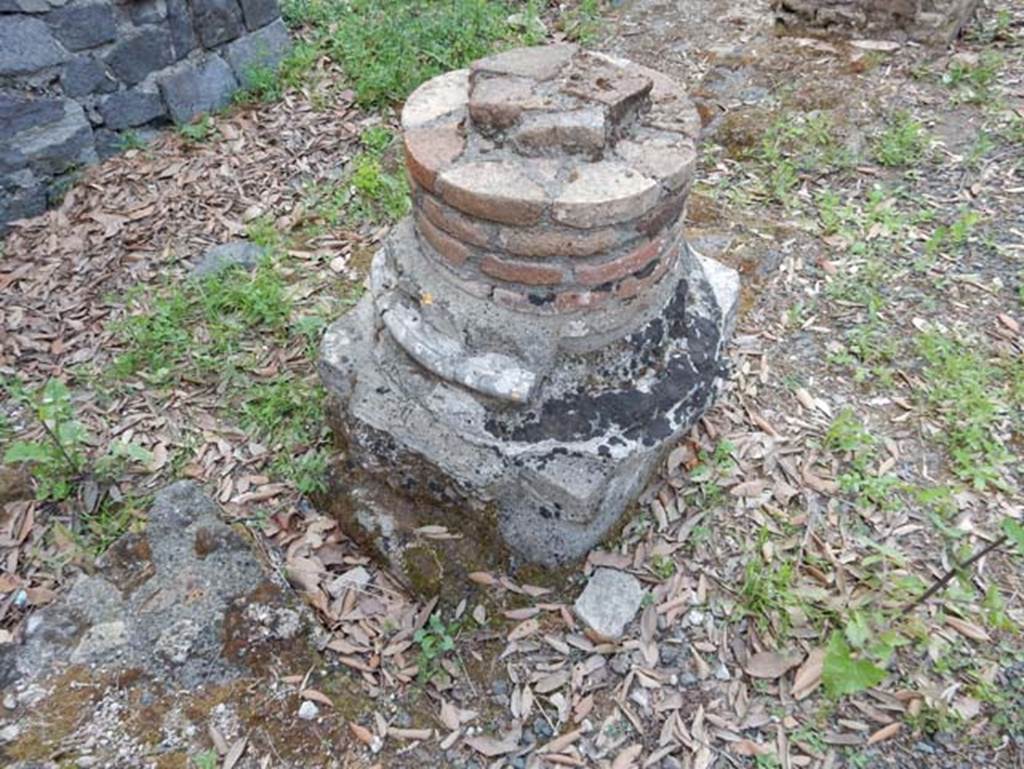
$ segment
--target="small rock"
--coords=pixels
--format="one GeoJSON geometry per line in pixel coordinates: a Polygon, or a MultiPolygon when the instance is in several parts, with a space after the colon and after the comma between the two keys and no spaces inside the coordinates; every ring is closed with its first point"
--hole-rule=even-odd
{"type": "Polygon", "coordinates": [[[532,725],[533,730],[539,739],[546,740],[552,737],[554,732],[547,720],[542,717],[536,717],[532,725]]]}
{"type": "Polygon", "coordinates": [[[601,568],[596,570],[573,607],[582,621],[601,637],[613,640],[621,636],[627,624],[632,620],[639,608],[643,597],[643,591],[638,579],[617,569],[601,568]]]}
{"type": "Polygon", "coordinates": [[[3,705],[5,709],[10,710],[15,710],[17,707],[17,700],[13,694],[8,694],[3,697],[3,705]]]}
{"type": "Polygon", "coordinates": [[[692,609],[687,615],[687,620],[691,625],[696,626],[703,624],[705,617],[704,613],[697,609],[692,609]]]}
{"type": "Polygon", "coordinates": [[[91,755],[84,755],[76,758],[76,766],[80,769],[90,769],[98,765],[98,761],[96,757],[91,755]]]}
{"type": "Polygon", "coordinates": [[[319,714],[319,708],[312,702],[307,700],[303,702],[299,708],[298,713],[299,718],[307,721],[315,719],[319,714]]]}
{"type": "Polygon", "coordinates": [[[724,663],[720,663],[714,672],[714,677],[721,681],[727,681],[731,679],[731,675],[727,667],[724,663]]]}
{"type": "Polygon", "coordinates": [[[17,739],[20,734],[20,727],[16,724],[10,724],[1,728],[0,729],[0,744],[3,744],[13,742],[17,739]]]}
{"type": "Polygon", "coordinates": [[[215,275],[231,267],[239,267],[244,270],[249,271],[256,267],[265,250],[260,246],[245,240],[239,240],[215,246],[207,250],[201,259],[192,269],[193,276],[201,278],[215,275]]]}

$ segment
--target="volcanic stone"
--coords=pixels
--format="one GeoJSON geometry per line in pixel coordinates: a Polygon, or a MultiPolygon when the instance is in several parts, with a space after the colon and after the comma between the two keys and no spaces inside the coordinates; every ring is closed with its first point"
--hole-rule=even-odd
{"type": "Polygon", "coordinates": [[[254,70],[263,69],[275,71],[290,49],[291,43],[287,28],[281,18],[263,28],[239,38],[225,46],[223,50],[224,57],[230,65],[240,84],[244,87],[252,86],[254,70]]]}
{"type": "Polygon", "coordinates": [[[47,15],[46,19],[57,39],[68,49],[74,51],[95,47],[114,40],[117,32],[113,9],[107,2],[73,4],[53,11],[47,15]]]}
{"type": "Polygon", "coordinates": [[[0,75],[15,75],[28,73],[64,62],[70,58],[68,54],[54,39],[45,23],[37,18],[21,16],[5,16],[0,24],[0,75]]]}
{"type": "Polygon", "coordinates": [[[129,85],[133,85],[145,79],[149,74],[165,67],[173,61],[170,36],[168,30],[158,27],[148,27],[118,41],[106,57],[106,62],[117,77],[129,85]]]}
{"type": "Polygon", "coordinates": [[[179,123],[187,122],[200,113],[209,112],[227,106],[231,101],[238,84],[229,65],[220,56],[212,55],[197,64],[190,61],[182,62],[158,77],[158,83],[172,119],[179,123]]]}

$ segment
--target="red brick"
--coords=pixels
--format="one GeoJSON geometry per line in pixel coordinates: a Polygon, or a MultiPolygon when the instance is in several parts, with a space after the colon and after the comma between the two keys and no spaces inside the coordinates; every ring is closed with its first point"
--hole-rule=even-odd
{"type": "Polygon", "coordinates": [[[504,227],[498,229],[498,241],[502,248],[515,255],[534,257],[564,256],[571,257],[585,257],[610,251],[618,245],[621,236],[618,230],[610,228],[590,230],[562,229],[551,227],[520,228],[504,227]]]}
{"type": "Polygon", "coordinates": [[[401,116],[402,126],[404,130],[420,127],[438,120],[457,115],[465,109],[468,97],[469,79],[467,70],[454,70],[425,82],[410,95],[403,108],[401,116]]]}
{"type": "Polygon", "coordinates": [[[616,147],[617,155],[642,173],[652,178],[658,179],[673,191],[684,189],[691,184],[695,171],[697,155],[692,142],[679,138],[673,142],[660,135],[656,137],[638,136],[636,140],[621,140],[616,147]]]}
{"type": "Polygon", "coordinates": [[[657,257],[663,243],[663,239],[659,238],[650,241],[627,253],[614,259],[597,264],[579,265],[575,270],[576,279],[580,284],[591,287],[597,286],[618,280],[641,270],[657,257]]]}
{"type": "Polygon", "coordinates": [[[413,178],[424,188],[433,192],[437,174],[455,162],[465,149],[465,139],[456,123],[432,128],[419,128],[406,131],[404,137],[405,156],[408,169],[413,178]]]}
{"type": "Polygon", "coordinates": [[[488,253],[482,260],[480,264],[481,271],[490,276],[504,281],[534,286],[560,285],[564,278],[564,271],[557,267],[526,261],[504,259],[488,253]]]}
{"type": "Polygon", "coordinates": [[[579,291],[566,291],[560,293],[556,296],[555,303],[556,310],[560,312],[572,312],[592,309],[601,306],[608,300],[609,292],[579,291]]]}
{"type": "Polygon", "coordinates": [[[526,155],[537,155],[561,151],[561,152],[582,154],[592,157],[599,155],[606,143],[606,129],[603,111],[595,106],[582,109],[532,113],[524,117],[512,135],[512,140],[517,150],[526,155]]]}
{"type": "Polygon", "coordinates": [[[474,78],[471,85],[468,105],[469,113],[475,124],[485,132],[502,130],[514,125],[524,110],[540,106],[544,103],[534,96],[533,90],[535,82],[528,79],[506,76],[474,78]]]}
{"type": "Polygon", "coordinates": [[[480,247],[488,247],[494,226],[461,214],[430,195],[424,195],[419,199],[420,211],[436,226],[462,241],[480,247]]]}
{"type": "Polygon", "coordinates": [[[671,226],[677,222],[683,211],[687,198],[688,190],[684,189],[682,192],[673,194],[667,197],[655,207],[637,223],[637,230],[648,237],[654,237],[664,229],[671,226]]]}
{"type": "Polygon", "coordinates": [[[540,47],[520,48],[493,55],[479,60],[470,65],[474,77],[483,72],[519,76],[544,81],[554,78],[577,52],[578,46],[571,44],[563,43],[540,47]]]}
{"type": "Polygon", "coordinates": [[[676,259],[666,254],[650,275],[640,278],[631,275],[620,282],[615,288],[615,297],[624,300],[633,298],[645,292],[652,286],[662,279],[676,259]]]}
{"type": "Polygon", "coordinates": [[[444,201],[462,212],[488,220],[507,224],[528,225],[537,223],[543,215],[547,202],[547,197],[543,188],[529,178],[518,163],[507,161],[477,161],[456,166],[440,174],[437,179],[436,185],[444,201]]]}
{"type": "Polygon", "coordinates": [[[574,59],[563,90],[567,93],[586,101],[597,102],[605,106],[612,124],[618,124],[630,115],[638,112],[652,90],[653,81],[637,69],[623,66],[603,54],[585,51],[574,59]]]}
{"type": "Polygon", "coordinates": [[[436,227],[421,215],[417,213],[416,220],[417,231],[450,266],[457,267],[463,265],[469,258],[471,251],[467,246],[436,227]]]}
{"type": "Polygon", "coordinates": [[[597,162],[580,164],[559,193],[553,207],[553,216],[556,221],[574,227],[586,229],[610,225],[632,220],[645,214],[657,204],[661,193],[659,184],[621,161],[603,160],[597,162]]]}

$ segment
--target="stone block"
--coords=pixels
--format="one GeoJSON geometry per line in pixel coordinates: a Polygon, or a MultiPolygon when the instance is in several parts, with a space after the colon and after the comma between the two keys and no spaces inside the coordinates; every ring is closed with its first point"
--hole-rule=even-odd
{"type": "Polygon", "coordinates": [[[45,13],[52,9],[50,4],[44,0],[0,0],[0,13],[45,13]]]}
{"type": "Polygon", "coordinates": [[[282,20],[278,19],[265,27],[235,40],[224,47],[222,53],[234,72],[236,78],[243,87],[251,86],[253,70],[260,69],[276,70],[291,48],[291,42],[286,25],[282,20]]]}
{"type": "Polygon", "coordinates": [[[241,10],[236,0],[192,0],[192,12],[196,31],[203,47],[209,49],[234,39],[244,32],[244,27],[241,10]]]}
{"type": "Polygon", "coordinates": [[[174,61],[169,30],[159,27],[148,27],[140,30],[118,41],[106,55],[105,61],[118,79],[130,86],[142,81],[150,74],[170,65],[174,61]]]}
{"type": "Polygon", "coordinates": [[[158,24],[166,20],[168,16],[168,8],[165,0],[132,0],[128,5],[128,11],[133,23],[137,25],[158,24]]]}
{"type": "Polygon", "coordinates": [[[38,215],[45,211],[47,203],[45,186],[27,168],[11,174],[3,166],[3,152],[0,148],[0,234],[4,233],[9,222],[38,215]]]}
{"type": "MultiPolygon", "coordinates": [[[[22,103],[14,105],[13,125],[21,128],[16,133],[4,132],[9,136],[0,142],[0,156],[8,155],[12,147],[23,158],[26,166],[39,176],[52,176],[97,161],[93,143],[91,126],[81,106],[71,99],[46,100],[40,105],[22,103]],[[57,102],[55,110],[53,101],[57,102]]],[[[0,117],[4,111],[4,102],[0,100],[0,117]]],[[[5,122],[0,119],[0,127],[5,122]]]]}
{"type": "Polygon", "coordinates": [[[4,17],[0,27],[0,76],[26,74],[67,61],[70,57],[66,50],[57,43],[46,24],[38,18],[23,16],[4,17]]]}
{"type": "Polygon", "coordinates": [[[166,115],[167,109],[156,87],[140,85],[134,88],[118,92],[104,98],[99,104],[98,110],[108,128],[117,130],[144,125],[166,115]]]}
{"type": "Polygon", "coordinates": [[[243,15],[246,27],[250,30],[257,30],[271,23],[280,16],[277,0],[240,0],[243,15]]]}
{"type": "Polygon", "coordinates": [[[159,87],[172,119],[178,123],[184,123],[201,113],[208,112],[225,107],[230,103],[238,84],[229,65],[218,55],[210,55],[203,61],[196,63],[189,61],[175,65],[174,69],[158,76],[159,87]]]}
{"type": "Polygon", "coordinates": [[[62,100],[56,98],[36,97],[16,92],[0,92],[0,143],[25,130],[54,123],[63,117],[64,111],[62,100]]]}
{"type": "Polygon", "coordinates": [[[97,92],[108,92],[116,88],[116,83],[108,74],[105,66],[98,60],[82,54],[66,64],[61,75],[61,85],[66,96],[76,98],[97,92]]]}
{"type": "Polygon", "coordinates": [[[197,47],[199,43],[193,25],[191,12],[188,0],[166,0],[167,18],[171,41],[172,53],[175,61],[182,59],[197,47]]]}
{"type": "Polygon", "coordinates": [[[105,2],[71,4],[52,11],[45,18],[57,40],[68,50],[75,51],[91,48],[113,41],[118,33],[112,6],[105,2]]]}

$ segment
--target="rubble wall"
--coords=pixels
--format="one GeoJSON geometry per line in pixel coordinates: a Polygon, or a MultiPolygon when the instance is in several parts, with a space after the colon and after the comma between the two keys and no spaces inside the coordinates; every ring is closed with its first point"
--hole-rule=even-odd
{"type": "Polygon", "coordinates": [[[274,0],[0,0],[0,234],[10,221],[39,214],[66,188],[70,173],[118,151],[124,144],[124,133],[173,122],[187,122],[198,114],[226,106],[238,88],[247,86],[260,67],[276,65],[289,46],[289,35],[274,0]]]}

